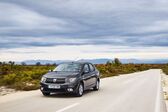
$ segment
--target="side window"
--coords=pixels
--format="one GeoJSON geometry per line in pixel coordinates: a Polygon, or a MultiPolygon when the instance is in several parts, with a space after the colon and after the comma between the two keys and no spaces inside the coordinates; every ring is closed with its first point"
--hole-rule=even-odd
{"type": "Polygon", "coordinates": [[[94,66],[91,64],[89,64],[90,70],[92,72],[95,70],[94,66]]]}
{"type": "Polygon", "coordinates": [[[89,68],[88,64],[85,64],[84,67],[84,71],[85,73],[89,73],[89,68]]]}

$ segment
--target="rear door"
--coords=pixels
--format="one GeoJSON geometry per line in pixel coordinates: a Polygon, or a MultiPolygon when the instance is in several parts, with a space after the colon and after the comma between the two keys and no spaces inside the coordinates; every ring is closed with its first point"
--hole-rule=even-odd
{"type": "Polygon", "coordinates": [[[90,87],[92,83],[91,84],[92,80],[91,82],[92,79],[91,78],[91,73],[89,67],[88,63],[87,65],[86,63],[83,68],[83,75],[84,85],[86,89],[90,87]]]}
{"type": "Polygon", "coordinates": [[[91,81],[90,79],[90,84],[93,86],[95,86],[97,79],[95,71],[95,67],[91,64],[89,62],[90,73],[91,81]]]}

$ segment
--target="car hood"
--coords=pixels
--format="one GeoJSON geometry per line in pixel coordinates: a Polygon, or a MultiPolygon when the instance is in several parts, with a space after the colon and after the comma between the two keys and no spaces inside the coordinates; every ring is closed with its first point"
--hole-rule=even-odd
{"type": "Polygon", "coordinates": [[[44,76],[44,77],[49,78],[64,78],[71,77],[75,77],[80,73],[78,72],[48,72],[50,73],[46,73],[44,76]]]}

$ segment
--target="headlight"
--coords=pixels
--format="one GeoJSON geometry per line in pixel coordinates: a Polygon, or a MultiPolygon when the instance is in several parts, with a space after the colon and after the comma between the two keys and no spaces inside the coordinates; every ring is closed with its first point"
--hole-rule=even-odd
{"type": "Polygon", "coordinates": [[[77,79],[75,78],[69,78],[69,82],[71,83],[75,81],[77,79]]]}
{"type": "Polygon", "coordinates": [[[43,76],[41,79],[41,82],[45,82],[46,80],[45,76],[44,78],[43,76]]]}

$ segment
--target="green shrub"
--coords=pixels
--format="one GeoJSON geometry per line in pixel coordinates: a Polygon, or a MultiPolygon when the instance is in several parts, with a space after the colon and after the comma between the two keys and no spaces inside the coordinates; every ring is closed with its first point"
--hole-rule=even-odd
{"type": "MultiPolygon", "coordinates": [[[[55,68],[55,65],[37,65],[39,66],[31,65],[12,65],[12,67],[11,68],[11,64],[1,64],[0,67],[0,86],[6,86],[17,89],[18,90],[31,90],[38,89],[40,85],[39,85],[41,77],[46,73],[50,70],[55,68]]],[[[101,78],[107,77],[116,76],[120,74],[126,74],[135,72],[140,71],[146,70],[154,68],[155,69],[162,69],[164,73],[166,73],[168,76],[168,64],[121,64],[116,58],[115,62],[109,62],[106,64],[97,64],[96,66],[97,68],[100,72],[101,78]]]]}
{"type": "Polygon", "coordinates": [[[3,80],[2,78],[2,82],[6,85],[10,85],[14,83],[16,78],[16,74],[7,74],[9,75],[4,75],[3,80]]]}

